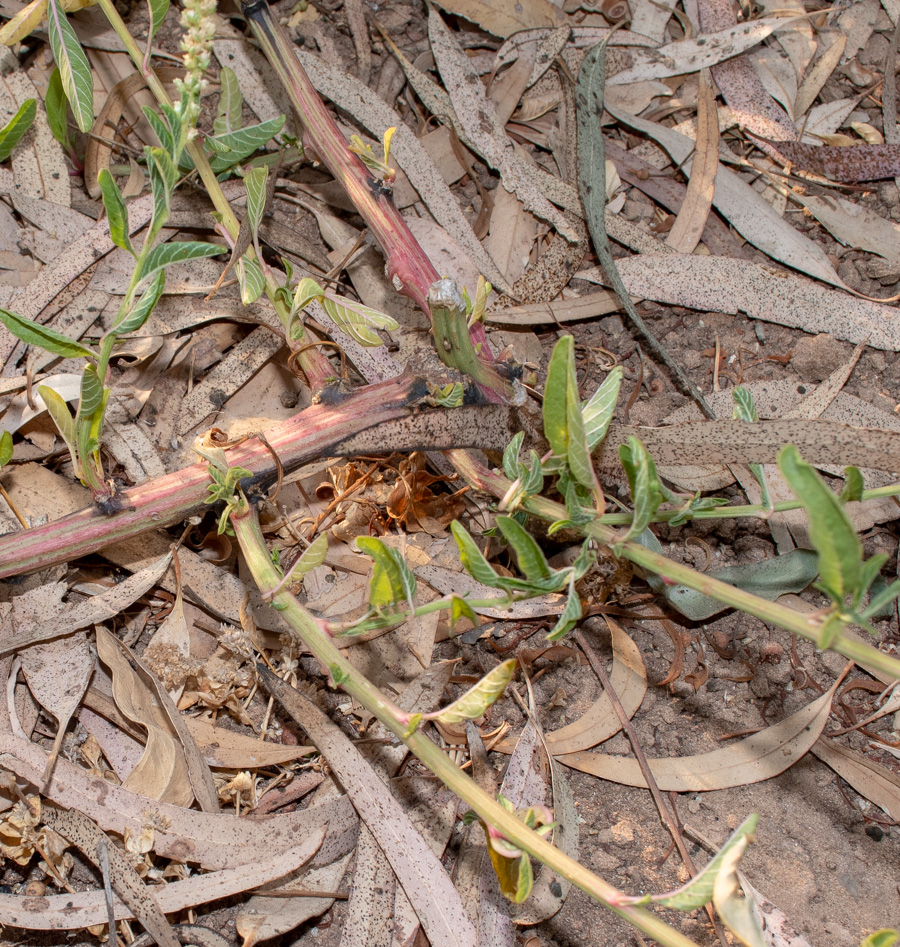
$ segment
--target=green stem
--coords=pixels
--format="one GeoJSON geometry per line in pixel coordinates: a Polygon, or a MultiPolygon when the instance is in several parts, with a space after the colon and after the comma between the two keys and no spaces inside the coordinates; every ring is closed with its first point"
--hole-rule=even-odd
{"type": "MultiPolygon", "coordinates": [[[[622,543],[616,531],[597,520],[579,528],[586,534],[608,547],[620,546],[622,555],[632,562],[677,584],[681,584],[734,608],[808,639],[821,647],[823,622],[821,615],[807,615],[757,596],[675,562],[633,541],[622,543]]],[[[474,459],[469,452],[455,450],[448,453],[455,468],[474,488],[500,498],[505,495],[511,483],[507,478],[495,473],[474,459]]],[[[900,660],[864,643],[840,635],[828,646],[849,659],[874,668],[893,678],[900,678],[900,660]]],[[[522,503],[523,510],[545,521],[554,522],[568,519],[568,513],[563,505],[541,497],[532,497],[522,503]]]]}
{"type": "MultiPolygon", "coordinates": [[[[216,210],[221,216],[222,223],[233,241],[237,241],[240,230],[240,222],[227,200],[203,150],[200,140],[195,138],[187,142],[186,149],[216,210]]],[[[144,53],[131,35],[127,26],[116,9],[113,0],[98,0],[99,5],[159,104],[172,105],[171,101],[162,83],[152,69],[146,67],[144,53]]],[[[318,347],[314,346],[302,350],[297,358],[313,389],[320,388],[335,376],[334,368],[318,347]]],[[[268,267],[262,267],[266,280],[266,294],[287,332],[290,314],[287,306],[276,294],[278,286],[268,267]]],[[[255,252],[251,246],[247,252],[255,259],[255,252]]]]}
{"type": "Polygon", "coordinates": [[[437,745],[420,731],[406,737],[404,724],[394,711],[393,706],[344,656],[316,619],[286,590],[275,591],[281,582],[281,576],[270,559],[256,512],[252,509],[247,515],[231,517],[236,536],[254,580],[264,595],[271,595],[274,606],[303,644],[340,683],[342,688],[369,711],[392,733],[406,745],[419,760],[451,790],[507,839],[610,909],[647,935],[666,947],[697,947],[694,943],[648,911],[627,904],[625,895],[528,828],[512,814],[507,812],[447,757],[437,745]]]}
{"type": "MultiPolygon", "coordinates": [[[[800,500],[778,502],[770,508],[762,504],[722,506],[690,513],[690,520],[739,518],[744,517],[767,517],[771,513],[785,512],[804,508],[800,500]]],[[[862,491],[861,502],[884,497],[900,496],[900,483],[862,491]]],[[[595,522],[608,526],[629,526],[633,519],[633,514],[629,512],[602,514],[595,522]]],[[[666,523],[682,514],[682,510],[660,510],[651,518],[651,523],[666,523]]]]}

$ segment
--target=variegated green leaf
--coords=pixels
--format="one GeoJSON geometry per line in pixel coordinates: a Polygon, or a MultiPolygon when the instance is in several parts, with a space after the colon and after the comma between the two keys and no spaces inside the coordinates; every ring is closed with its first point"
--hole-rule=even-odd
{"type": "Polygon", "coordinates": [[[305,277],[300,280],[295,289],[292,304],[292,313],[295,314],[301,311],[314,300],[319,299],[324,295],[324,289],[310,277],[305,277]]]}
{"type": "Polygon", "coordinates": [[[547,636],[547,641],[556,641],[568,634],[582,618],[583,612],[580,598],[575,587],[575,578],[574,573],[569,583],[566,605],[557,622],[547,636]]]}
{"type": "Polygon", "coordinates": [[[292,566],[285,578],[288,582],[297,582],[306,574],[321,565],[324,561],[328,551],[328,538],[323,532],[307,548],[292,566]]]}
{"type": "Polygon", "coordinates": [[[434,719],[446,725],[450,725],[479,718],[495,701],[501,697],[506,687],[515,675],[517,664],[516,659],[508,659],[493,669],[464,694],[448,706],[433,713],[424,715],[426,719],[434,719]]]}
{"type": "Polygon", "coordinates": [[[52,354],[66,358],[95,357],[91,349],[47,326],[41,325],[10,311],[0,308],[0,322],[15,336],[27,344],[39,347],[52,354]]]}
{"type": "Polygon", "coordinates": [[[686,912],[696,910],[706,905],[713,897],[715,881],[729,853],[743,838],[752,836],[759,818],[754,814],[747,818],[735,831],[719,852],[705,867],[700,873],[680,889],[664,896],[655,896],[650,899],[654,904],[686,912]]]}
{"type": "Polygon", "coordinates": [[[157,271],[173,264],[220,255],[225,252],[224,248],[214,244],[192,241],[170,242],[158,245],[151,250],[146,259],[142,278],[146,279],[157,271]]]}
{"type": "Polygon", "coordinates": [[[8,430],[4,430],[0,436],[0,469],[9,463],[13,456],[14,449],[12,435],[8,430]]]}
{"type": "Polygon", "coordinates": [[[77,422],[92,416],[102,402],[104,388],[94,365],[87,365],[83,371],[81,387],[81,393],[76,420],[77,422]]]}
{"type": "Polygon", "coordinates": [[[285,121],[285,115],[261,123],[211,138],[206,141],[215,152],[210,159],[210,165],[214,172],[218,174],[227,170],[247,158],[281,131],[285,121]]]}
{"type": "Polygon", "coordinates": [[[630,485],[634,510],[632,523],[625,537],[626,540],[643,533],[662,501],[662,494],[654,462],[641,441],[633,436],[629,436],[627,445],[620,445],[619,451],[620,459],[630,485]]]}
{"type": "Polygon", "coordinates": [[[59,70],[63,89],[74,114],[78,126],[82,132],[88,132],[93,124],[93,82],[89,63],[73,29],[68,22],[60,0],[49,0],[47,11],[48,29],[53,56],[59,70]]]}
{"type": "Polygon", "coordinates": [[[605,437],[617,403],[623,374],[622,366],[615,366],[592,397],[583,406],[583,415],[585,432],[590,450],[594,449],[605,437]]]}
{"type": "Polygon", "coordinates": [[[13,117],[0,131],[0,161],[4,161],[9,157],[16,146],[33,123],[37,112],[36,99],[32,98],[24,102],[13,117]]]}
{"type": "Polygon", "coordinates": [[[268,175],[268,168],[263,166],[255,168],[246,174],[244,178],[247,196],[247,215],[246,222],[250,227],[252,236],[255,241],[261,224],[265,210],[268,175]]]}
{"type": "Polygon", "coordinates": [[[241,300],[243,305],[248,306],[257,300],[265,292],[266,281],[265,276],[260,266],[256,261],[245,254],[235,265],[235,269],[239,282],[241,293],[241,300]]]}
{"type": "Polygon", "coordinates": [[[529,581],[538,581],[546,579],[551,576],[551,570],[539,545],[532,535],[519,524],[514,518],[507,516],[497,516],[497,524],[504,537],[512,548],[521,571],[529,581]]]}
{"type": "Polygon", "coordinates": [[[502,579],[488,562],[474,540],[458,521],[452,521],[451,526],[451,531],[459,549],[462,564],[471,577],[483,585],[493,588],[503,588],[502,579]]]}
{"type": "Polygon", "coordinates": [[[322,306],[335,323],[354,340],[364,346],[373,347],[382,345],[381,339],[373,329],[377,328],[393,331],[400,327],[392,317],[345,298],[326,295],[322,299],[322,306]]]}
{"type": "Polygon", "coordinates": [[[56,140],[65,148],[70,148],[70,142],[67,124],[67,102],[59,68],[57,67],[52,72],[48,83],[47,90],[44,100],[44,106],[51,132],[56,140]]]}
{"type": "Polygon", "coordinates": [[[165,285],[165,272],[161,268],[154,275],[149,285],[140,298],[135,303],[129,313],[127,313],[120,324],[114,327],[117,335],[124,335],[136,331],[142,327],[152,312],[163,292],[165,285]]]}
{"type": "Polygon", "coordinates": [[[145,240],[153,241],[169,217],[171,208],[171,201],[178,176],[177,170],[166,148],[145,148],[145,152],[154,205],[151,223],[145,240]]]}
{"type": "Polygon", "coordinates": [[[136,257],[136,253],[131,243],[128,212],[126,204],[112,175],[108,169],[102,168],[98,175],[98,180],[109,225],[110,237],[114,244],[136,257]]]}
{"type": "Polygon", "coordinates": [[[406,601],[411,603],[416,591],[416,579],[398,551],[386,545],[377,538],[360,536],[355,542],[359,549],[372,557],[374,565],[370,586],[370,604],[376,608],[406,601]]]}
{"type": "MultiPolygon", "coordinates": [[[[739,862],[751,839],[751,834],[746,832],[736,839],[735,844],[722,853],[722,859],[713,884],[713,902],[723,922],[737,940],[748,947],[767,947],[767,942],[754,913],[752,900],[743,896],[737,872],[739,862]]],[[[755,820],[755,816],[751,816],[747,821],[755,820]]]]}
{"type": "Polygon", "coordinates": [[[75,431],[75,422],[71,412],[65,400],[53,389],[47,386],[38,386],[38,392],[47,408],[49,414],[74,458],[76,436],[75,431]]]}
{"type": "Polygon", "coordinates": [[[222,67],[220,74],[220,96],[217,113],[213,126],[214,135],[221,136],[239,130],[241,126],[243,98],[241,93],[236,75],[233,70],[228,67],[222,67]]]}

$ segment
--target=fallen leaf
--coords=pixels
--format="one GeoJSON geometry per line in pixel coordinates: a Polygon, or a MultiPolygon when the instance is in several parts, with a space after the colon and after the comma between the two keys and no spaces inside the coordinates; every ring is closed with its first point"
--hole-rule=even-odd
{"type": "MultiPolygon", "coordinates": [[[[545,733],[544,738],[548,751],[555,756],[571,753],[598,745],[619,732],[622,726],[608,695],[604,692],[577,720],[556,730],[545,733]]],[[[617,624],[611,624],[613,661],[609,679],[630,718],[639,708],[647,688],[646,670],[639,650],[629,635],[617,624]]],[[[519,739],[519,735],[507,737],[491,747],[495,751],[509,753],[513,751],[519,739]]]]}
{"type": "Polygon", "coordinates": [[[407,816],[377,775],[364,761],[359,752],[336,726],[309,701],[260,665],[259,671],[269,689],[287,711],[307,732],[329,762],[330,767],[342,783],[400,879],[432,944],[436,946],[456,947],[476,944],[475,932],[445,871],[421,837],[410,824],[407,816]]]}
{"type": "MultiPolygon", "coordinates": [[[[343,797],[326,805],[285,815],[237,819],[231,814],[204,813],[161,802],[152,805],[166,827],[156,831],[152,849],[158,855],[180,862],[195,862],[209,871],[230,868],[252,862],[259,852],[285,852],[291,840],[308,835],[327,825],[330,833],[315,859],[315,864],[328,864],[351,849],[355,840],[357,820],[348,801],[343,797]]],[[[123,835],[127,826],[138,835],[149,800],[123,788],[91,776],[84,770],[60,757],[44,796],[57,805],[85,813],[106,831],[123,835]]],[[[5,766],[24,780],[37,784],[47,760],[46,752],[31,742],[0,732],[0,752],[8,755],[5,766]]]]}
{"type": "MultiPolygon", "coordinates": [[[[677,792],[706,791],[744,785],[768,779],[781,773],[806,754],[821,734],[829,716],[836,685],[821,697],[776,725],[767,728],[731,746],[700,755],[669,759],[649,759],[649,765],[660,790],[677,792]]],[[[563,764],[611,782],[645,788],[646,783],[636,760],[593,752],[581,752],[557,757],[563,764]]]]}
{"type": "Polygon", "coordinates": [[[811,748],[812,753],[832,769],[866,799],[879,807],[892,819],[897,820],[900,815],[900,778],[889,769],[876,763],[864,755],[826,737],[820,737],[811,748]]]}
{"type": "Polygon", "coordinates": [[[500,37],[506,37],[521,30],[548,27],[554,28],[563,24],[565,17],[561,10],[549,0],[441,0],[439,5],[449,13],[457,15],[476,23],[489,32],[500,37]]]}
{"type": "Polygon", "coordinates": [[[813,172],[831,180],[843,183],[856,183],[890,178],[900,174],[900,144],[882,144],[878,145],[860,144],[852,147],[818,146],[803,144],[796,142],[773,142],[766,139],[758,138],[768,144],[785,161],[802,170],[813,172]]]}
{"type": "Polygon", "coordinates": [[[812,68],[806,76],[795,97],[792,113],[795,120],[799,120],[816,100],[820,91],[829,78],[840,61],[845,49],[847,40],[846,36],[840,33],[833,37],[832,41],[820,58],[816,60],[812,68]]]}

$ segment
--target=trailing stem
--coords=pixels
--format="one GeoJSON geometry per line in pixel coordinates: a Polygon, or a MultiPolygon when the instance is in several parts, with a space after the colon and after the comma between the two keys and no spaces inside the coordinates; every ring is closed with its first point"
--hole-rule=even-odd
{"type": "Polygon", "coordinates": [[[305,648],[310,650],[341,688],[361,704],[410,749],[413,754],[452,791],[467,803],[478,815],[515,845],[543,863],[665,947],[696,947],[694,943],[648,911],[627,904],[625,895],[548,842],[507,811],[448,758],[436,744],[421,732],[406,734],[407,722],[399,718],[393,704],[344,657],[321,623],[302,606],[290,591],[280,588],[282,578],[270,558],[255,510],[247,504],[243,511],[231,514],[231,523],[254,580],[264,596],[268,597],[305,648]]]}
{"type": "MultiPolygon", "coordinates": [[[[637,565],[674,583],[684,585],[722,603],[808,639],[819,647],[823,647],[823,617],[817,614],[807,615],[757,596],[673,561],[634,541],[621,542],[621,535],[598,519],[577,528],[607,547],[615,547],[618,553],[637,565]]],[[[457,450],[448,452],[454,467],[474,489],[487,493],[499,499],[505,495],[513,484],[509,479],[492,471],[474,459],[469,452],[457,450]]],[[[900,678],[900,660],[862,642],[842,636],[828,642],[828,647],[837,651],[849,659],[879,670],[892,678],[900,678]]],[[[522,501],[521,509],[547,522],[555,522],[568,519],[568,512],[563,505],[538,495],[522,501]]]]}

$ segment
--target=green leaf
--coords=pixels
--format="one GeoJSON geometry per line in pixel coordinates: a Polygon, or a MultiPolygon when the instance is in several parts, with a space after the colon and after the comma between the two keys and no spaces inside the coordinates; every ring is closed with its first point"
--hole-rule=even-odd
{"type": "Polygon", "coordinates": [[[732,391],[732,395],[735,405],[733,416],[736,419],[754,423],[759,421],[758,412],[752,394],[748,389],[741,387],[737,387],[732,391]]]}
{"type": "MultiPolygon", "coordinates": [[[[760,928],[754,912],[751,899],[743,896],[737,872],[739,862],[751,839],[750,831],[738,836],[733,845],[721,853],[721,861],[713,885],[713,902],[723,922],[739,941],[748,947],[766,947],[767,941],[760,928]]],[[[750,816],[743,825],[755,820],[756,816],[750,816]]]]}
{"type": "Polygon", "coordinates": [[[554,347],[549,363],[543,401],[543,413],[544,433],[554,455],[564,459],[568,456],[569,437],[567,404],[568,396],[568,377],[570,373],[574,374],[574,339],[567,335],[561,338],[554,347]]]}
{"type": "Polygon", "coordinates": [[[897,940],[899,935],[896,931],[888,929],[882,929],[869,935],[860,945],[860,947],[891,947],[897,940]]]}
{"type": "Polygon", "coordinates": [[[451,530],[458,547],[462,564],[471,577],[482,584],[492,588],[502,588],[503,584],[501,578],[486,559],[472,537],[458,521],[452,521],[451,530]]]}
{"type": "Polygon", "coordinates": [[[285,115],[261,123],[210,138],[205,141],[215,153],[210,159],[210,165],[216,174],[226,171],[242,161],[269,141],[280,132],[285,122],[285,115]]]}
{"type": "Polygon", "coordinates": [[[390,316],[342,297],[337,297],[325,294],[321,300],[323,308],[340,328],[361,345],[371,347],[379,346],[383,343],[373,329],[377,328],[394,332],[400,325],[390,316]]]}
{"type": "Polygon", "coordinates": [[[425,715],[425,719],[434,719],[446,725],[450,725],[479,718],[504,693],[505,689],[516,673],[517,662],[514,658],[503,662],[492,670],[464,694],[452,703],[439,711],[425,715]]]}
{"type": "Polygon", "coordinates": [[[36,99],[32,98],[26,100],[7,124],[0,132],[0,161],[5,161],[10,155],[18,143],[34,122],[37,111],[36,99]]]}
{"type": "Polygon", "coordinates": [[[292,566],[285,578],[286,582],[297,582],[306,574],[321,565],[324,561],[328,551],[328,540],[326,534],[322,533],[307,548],[292,566]]]}
{"type": "Polygon", "coordinates": [[[170,242],[158,245],[151,250],[146,259],[142,276],[144,280],[157,271],[173,264],[220,255],[226,251],[223,247],[213,244],[191,241],[183,242],[170,242]]]}
{"type": "Polygon", "coordinates": [[[519,475],[519,470],[518,459],[524,440],[524,432],[520,431],[513,438],[507,446],[503,454],[503,467],[507,477],[511,480],[516,480],[519,475]]]}
{"type": "Polygon", "coordinates": [[[148,47],[156,35],[162,24],[168,12],[170,4],[169,0],[148,0],[150,16],[150,28],[148,40],[148,47]]]}
{"type": "Polygon", "coordinates": [[[37,390],[44,402],[50,415],[72,455],[73,461],[75,461],[75,444],[76,440],[75,421],[65,400],[51,387],[40,385],[37,390]]]}
{"type": "MultiPolygon", "coordinates": [[[[783,594],[802,592],[818,575],[818,556],[810,550],[796,549],[788,553],[745,565],[729,567],[709,573],[710,578],[714,578],[772,602],[783,594]]],[[[709,596],[683,585],[670,585],[662,583],[656,589],[672,607],[693,621],[703,621],[726,610],[729,606],[709,596]]]]}
{"type": "Polygon", "coordinates": [[[641,534],[647,527],[662,501],[662,493],[654,461],[640,440],[633,436],[629,436],[627,445],[619,445],[619,456],[631,488],[634,511],[632,523],[623,541],[641,534]]]}
{"type": "Polygon", "coordinates": [[[666,895],[651,897],[652,902],[657,905],[685,912],[693,911],[703,907],[712,899],[715,881],[729,853],[736,846],[746,837],[751,836],[755,830],[759,817],[753,813],[739,826],[714,858],[706,865],[704,869],[685,885],[676,891],[666,895]]]}
{"type": "MultiPolygon", "coordinates": [[[[533,871],[529,857],[524,854],[514,858],[510,858],[498,852],[489,844],[488,848],[492,864],[498,879],[502,893],[509,900],[515,903],[521,903],[525,901],[531,892],[533,885],[533,871]]],[[[485,827],[486,835],[489,830],[485,827]]],[[[491,840],[488,834],[489,843],[491,840]]]]}
{"type": "Polygon", "coordinates": [[[13,456],[14,449],[13,444],[12,435],[8,430],[4,430],[0,436],[0,469],[9,463],[13,456]]]}
{"type": "Polygon", "coordinates": [[[244,176],[247,198],[247,222],[250,227],[253,240],[257,239],[258,231],[262,221],[265,210],[268,173],[268,167],[257,167],[244,176]]]}
{"type": "Polygon", "coordinates": [[[67,102],[62,83],[61,73],[58,67],[52,71],[49,81],[44,101],[45,109],[51,132],[56,140],[66,149],[70,149],[70,143],[67,122],[67,102]]]}
{"type": "Polygon", "coordinates": [[[266,284],[266,278],[258,262],[245,254],[235,265],[235,270],[238,278],[241,291],[241,300],[243,305],[248,306],[257,301],[265,290],[266,284]]]}
{"type": "Polygon", "coordinates": [[[864,479],[860,470],[854,466],[845,467],[845,480],[844,485],[839,497],[840,502],[844,503],[861,500],[864,487],[864,479]]]}
{"type": "Polygon", "coordinates": [[[374,565],[370,586],[370,604],[375,608],[395,604],[402,601],[412,602],[416,589],[416,579],[398,551],[387,546],[378,538],[361,536],[356,539],[356,546],[373,559],[374,565]]]}
{"type": "Polygon", "coordinates": [[[868,604],[861,617],[867,620],[875,620],[889,616],[893,610],[886,607],[900,596],[900,579],[883,587],[876,593],[877,585],[874,581],[871,587],[872,594],[868,604]]]}
{"type": "Polygon", "coordinates": [[[565,607],[558,620],[547,636],[547,641],[555,641],[560,639],[572,630],[581,618],[583,614],[580,597],[575,589],[575,577],[574,572],[569,584],[568,595],[565,607]]]}
{"type": "Polygon", "coordinates": [[[143,111],[146,118],[153,129],[159,141],[162,148],[170,158],[174,152],[176,145],[172,131],[166,121],[153,109],[147,106],[143,106],[143,111]]]}
{"type": "Polygon", "coordinates": [[[170,216],[172,195],[178,178],[178,172],[168,152],[163,148],[148,148],[145,152],[154,205],[151,223],[145,239],[152,242],[170,216]]]}
{"type": "Polygon", "coordinates": [[[108,169],[104,168],[98,173],[98,181],[109,224],[110,237],[114,244],[136,257],[137,255],[130,240],[129,216],[126,204],[112,175],[108,169]]]}
{"type": "Polygon", "coordinates": [[[95,353],[90,349],[51,328],[41,325],[7,310],[0,308],[0,321],[15,336],[27,344],[39,347],[52,354],[66,358],[95,357],[95,353]]]}
{"type": "Polygon", "coordinates": [[[312,301],[323,297],[324,291],[321,286],[309,277],[304,277],[300,281],[295,289],[291,307],[292,315],[304,309],[312,301]]]}
{"type": "Polygon", "coordinates": [[[622,366],[615,366],[595,393],[583,406],[583,416],[585,432],[589,448],[591,452],[605,437],[617,403],[623,374],[622,366]]]}
{"type": "Polygon", "coordinates": [[[243,99],[236,75],[233,70],[228,67],[222,67],[220,73],[220,96],[217,113],[213,125],[214,135],[218,136],[237,131],[241,127],[243,99]]]}
{"type": "Polygon", "coordinates": [[[47,11],[48,28],[51,47],[55,61],[59,69],[63,89],[74,114],[78,126],[82,132],[88,132],[93,125],[93,86],[90,65],[73,29],[68,22],[60,0],[49,0],[47,11]]]}
{"type": "Polygon", "coordinates": [[[142,327],[151,314],[163,292],[165,285],[165,270],[158,270],[154,275],[148,287],[140,298],[123,318],[122,322],[114,327],[114,332],[120,336],[136,331],[142,327]]]}
{"type": "Polygon", "coordinates": [[[81,394],[76,419],[76,423],[92,417],[103,400],[104,387],[94,365],[89,365],[85,367],[82,377],[81,394]]]}
{"type": "Polygon", "coordinates": [[[336,663],[329,665],[330,680],[330,684],[333,688],[337,688],[349,680],[349,673],[336,663]]]}
{"type": "Polygon", "coordinates": [[[551,570],[544,554],[534,537],[514,519],[508,516],[497,516],[497,524],[505,538],[514,551],[519,568],[529,581],[539,581],[551,577],[551,570]]]}
{"type": "Polygon", "coordinates": [[[452,595],[450,604],[451,610],[451,629],[455,626],[460,619],[464,617],[468,619],[476,626],[480,623],[477,615],[469,604],[462,598],[456,595],[452,595]]]}
{"type": "Polygon", "coordinates": [[[825,484],[817,472],[803,460],[795,446],[789,444],[781,450],[778,459],[778,467],[807,513],[809,520],[809,534],[811,543],[819,556],[818,569],[824,589],[835,602],[842,602],[846,595],[855,595],[860,589],[862,547],[858,537],[840,500],[825,484]]]}

